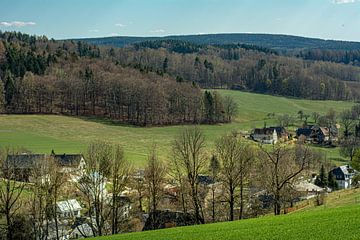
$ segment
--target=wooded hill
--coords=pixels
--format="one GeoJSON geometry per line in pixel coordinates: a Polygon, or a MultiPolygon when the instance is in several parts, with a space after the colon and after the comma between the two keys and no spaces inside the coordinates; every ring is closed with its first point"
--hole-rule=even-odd
{"type": "Polygon", "coordinates": [[[108,45],[118,47],[123,47],[126,45],[147,41],[168,40],[178,40],[190,42],[195,44],[208,45],[246,44],[260,46],[279,50],[302,49],[314,49],[337,50],[360,50],[360,42],[339,41],[333,40],[326,40],[315,38],[310,38],[287,35],[273,34],[262,34],[240,33],[229,33],[227,34],[210,34],[188,35],[180,35],[160,37],[139,37],[121,36],[97,38],[89,38],[75,39],[88,42],[89,43],[99,45],[108,45]]]}
{"type": "Polygon", "coordinates": [[[232,99],[224,99],[216,93],[204,92],[200,88],[228,88],[263,93],[311,99],[358,100],[360,95],[358,88],[360,80],[360,67],[323,61],[312,61],[283,55],[278,52],[266,47],[245,44],[205,45],[175,40],[148,41],[136,43],[122,48],[92,45],[85,42],[69,40],[60,41],[13,32],[0,33],[0,105],[6,113],[58,113],[72,115],[81,115],[104,116],[124,122],[139,125],[157,125],[187,123],[213,123],[230,121],[235,109],[232,99]]]}
{"type": "Polygon", "coordinates": [[[312,99],[332,99],[341,100],[358,99],[359,95],[356,85],[360,82],[360,67],[323,61],[314,61],[279,55],[271,49],[241,44],[235,45],[201,45],[175,40],[164,40],[162,41],[150,41],[138,43],[121,48],[111,48],[113,58],[120,64],[133,66],[143,71],[152,71],[162,74],[167,74],[177,78],[179,82],[184,81],[193,82],[204,88],[229,88],[278,95],[312,99]],[[352,88],[348,87],[348,83],[352,84],[352,88]]]}
{"type": "Polygon", "coordinates": [[[113,55],[111,49],[102,49],[82,42],[49,40],[45,37],[30,36],[25,34],[5,32],[0,34],[0,106],[2,112],[11,113],[58,113],[70,115],[81,115],[104,116],[124,122],[139,125],[157,125],[187,123],[213,123],[231,121],[232,99],[224,99],[216,93],[204,92],[195,84],[184,82],[179,82],[171,76],[149,71],[143,71],[133,66],[120,65],[113,55]]]}

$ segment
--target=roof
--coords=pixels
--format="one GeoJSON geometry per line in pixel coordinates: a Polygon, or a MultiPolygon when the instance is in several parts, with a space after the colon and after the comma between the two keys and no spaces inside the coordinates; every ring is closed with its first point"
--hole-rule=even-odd
{"type": "Polygon", "coordinates": [[[60,201],[56,203],[57,207],[58,208],[60,212],[69,212],[78,211],[82,209],[82,208],[79,203],[76,199],[68,199],[70,200],[60,201]]]}
{"type": "Polygon", "coordinates": [[[297,129],[296,133],[298,137],[299,136],[304,135],[304,136],[309,137],[310,137],[310,136],[312,132],[312,128],[311,128],[305,127],[307,128],[301,128],[297,129]]]}
{"type": "Polygon", "coordinates": [[[13,155],[8,155],[7,158],[6,162],[4,167],[6,168],[6,164],[9,164],[10,166],[14,166],[17,168],[29,169],[34,168],[37,164],[41,164],[46,158],[53,157],[57,162],[59,166],[64,167],[74,167],[78,166],[83,156],[79,154],[71,154],[67,155],[67,154],[58,155],[36,154],[15,154],[13,155]]]}
{"type": "Polygon", "coordinates": [[[214,181],[212,177],[205,175],[199,175],[197,180],[199,180],[197,181],[201,184],[206,185],[214,184],[214,181]]]}
{"type": "Polygon", "coordinates": [[[25,169],[34,168],[36,164],[40,162],[45,160],[46,156],[45,154],[18,154],[16,155],[8,155],[6,160],[4,168],[11,167],[21,168],[25,169]]]}
{"type": "Polygon", "coordinates": [[[271,135],[275,132],[273,131],[276,130],[276,133],[279,135],[285,134],[287,133],[284,127],[280,127],[278,126],[276,127],[271,127],[259,128],[255,128],[254,130],[254,134],[260,134],[271,135]]]}
{"type": "Polygon", "coordinates": [[[310,183],[306,181],[302,181],[300,182],[294,186],[295,190],[301,192],[320,192],[324,191],[324,189],[312,183],[310,183]]]}
{"type": "Polygon", "coordinates": [[[351,166],[347,165],[345,165],[335,168],[332,170],[331,171],[335,176],[337,180],[345,180],[345,178],[349,178],[344,175],[348,175],[352,176],[356,174],[356,170],[354,170],[351,166]]]}
{"type": "Polygon", "coordinates": [[[59,165],[65,167],[65,166],[74,167],[78,166],[80,162],[83,157],[81,154],[67,154],[63,153],[65,154],[61,154],[51,155],[55,158],[59,165]]]}

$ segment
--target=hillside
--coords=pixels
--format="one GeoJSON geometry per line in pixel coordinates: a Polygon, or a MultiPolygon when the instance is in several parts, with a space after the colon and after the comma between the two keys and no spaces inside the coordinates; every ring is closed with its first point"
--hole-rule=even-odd
{"type": "Polygon", "coordinates": [[[259,239],[304,239],[308,240],[313,239],[359,239],[359,227],[360,221],[358,217],[360,213],[360,206],[357,204],[352,204],[344,207],[322,209],[320,208],[305,212],[286,215],[266,217],[232,222],[227,222],[197,226],[184,227],[145,232],[127,234],[114,236],[93,238],[103,240],[135,240],[139,239],[174,240],[216,240],[259,239]]]}
{"type": "MultiPolygon", "coordinates": [[[[144,128],[121,124],[113,121],[96,118],[57,116],[59,115],[0,115],[0,146],[8,145],[19,146],[23,146],[35,152],[49,153],[53,149],[59,153],[78,153],[84,150],[89,142],[96,140],[107,140],[113,142],[119,143],[124,146],[126,156],[138,166],[144,164],[150,146],[154,143],[158,145],[160,157],[165,160],[169,156],[170,146],[173,139],[183,126],[150,127],[144,128]]],[[[288,114],[296,117],[299,109],[308,114],[315,112],[322,114],[327,112],[331,108],[338,112],[351,107],[355,103],[336,101],[316,101],[279,97],[235,91],[225,90],[218,90],[224,96],[232,96],[238,105],[238,115],[232,124],[202,125],[199,127],[204,131],[209,148],[213,144],[214,140],[220,136],[233,130],[241,130],[250,131],[254,126],[262,127],[266,121],[267,125],[276,124],[278,116],[282,114],[288,114]],[[268,119],[266,114],[275,112],[275,117],[268,119]]],[[[340,157],[337,149],[327,149],[328,158],[339,161],[340,157]]]]}
{"type": "Polygon", "coordinates": [[[75,39],[88,42],[89,43],[99,45],[109,45],[119,47],[123,47],[129,44],[137,43],[146,41],[163,40],[167,40],[169,39],[186,41],[197,44],[212,45],[218,44],[222,45],[229,44],[239,44],[237,43],[255,45],[279,50],[300,49],[320,49],[343,50],[360,50],[360,42],[352,42],[320,39],[286,35],[272,34],[261,34],[239,33],[229,33],[227,34],[212,34],[190,35],[183,35],[159,37],[138,37],[122,36],[116,37],[94,38],[75,39]]]}

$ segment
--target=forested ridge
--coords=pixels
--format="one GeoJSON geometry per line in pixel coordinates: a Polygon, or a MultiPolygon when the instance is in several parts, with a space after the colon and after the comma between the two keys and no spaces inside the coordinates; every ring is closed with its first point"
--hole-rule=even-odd
{"type": "MultiPolygon", "coordinates": [[[[13,32],[0,33],[0,107],[2,112],[11,113],[40,113],[95,116],[104,116],[124,122],[139,125],[156,125],[190,123],[206,123],[229,122],[235,113],[232,99],[222,97],[215,92],[200,90],[204,89],[224,88],[310,99],[358,100],[359,96],[360,68],[355,65],[354,55],[347,64],[311,60],[322,55],[318,52],[309,57],[311,52],[301,52],[302,57],[287,56],[268,47],[244,44],[206,45],[176,40],[144,41],[121,48],[94,45],[81,41],[68,40],[58,41],[41,36],[34,36],[13,32]]],[[[342,62],[340,52],[338,62],[342,62]]]]}
{"type": "Polygon", "coordinates": [[[124,65],[130,65],[145,71],[154,71],[162,74],[166,73],[177,78],[178,81],[187,81],[194,82],[205,88],[230,88],[255,92],[302,98],[315,99],[354,100],[359,98],[356,86],[360,80],[360,67],[324,61],[305,60],[289,56],[279,55],[276,51],[262,47],[240,44],[221,45],[217,46],[207,45],[201,45],[174,40],[154,41],[138,43],[121,48],[113,48],[116,61],[124,65]],[[348,82],[356,88],[348,87],[348,82]]]}
{"type": "Polygon", "coordinates": [[[58,113],[70,115],[103,116],[123,122],[139,125],[157,125],[187,123],[211,123],[231,121],[234,109],[232,99],[224,99],[215,92],[202,92],[196,83],[179,82],[169,75],[143,70],[136,67],[122,65],[114,58],[114,49],[101,48],[81,42],[49,40],[45,37],[30,36],[26,34],[10,32],[0,33],[0,104],[1,112],[10,113],[42,113],[51,114],[58,113]]]}

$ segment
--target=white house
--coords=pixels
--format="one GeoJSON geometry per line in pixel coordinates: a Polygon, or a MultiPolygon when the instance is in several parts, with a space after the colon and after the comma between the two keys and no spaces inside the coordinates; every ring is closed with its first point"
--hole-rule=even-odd
{"type": "Polygon", "coordinates": [[[355,175],[356,175],[357,171],[352,168],[352,167],[348,165],[344,165],[331,170],[331,172],[335,178],[338,184],[339,189],[345,189],[350,188],[352,184],[352,180],[355,175]]]}
{"type": "Polygon", "coordinates": [[[79,203],[76,199],[68,199],[70,200],[60,201],[56,203],[57,209],[57,213],[60,218],[69,218],[80,217],[82,208],[79,203]]]}
{"type": "Polygon", "coordinates": [[[259,142],[265,144],[276,144],[278,141],[278,134],[275,128],[265,128],[261,129],[255,129],[253,133],[252,132],[251,137],[254,141],[259,142]]]}

